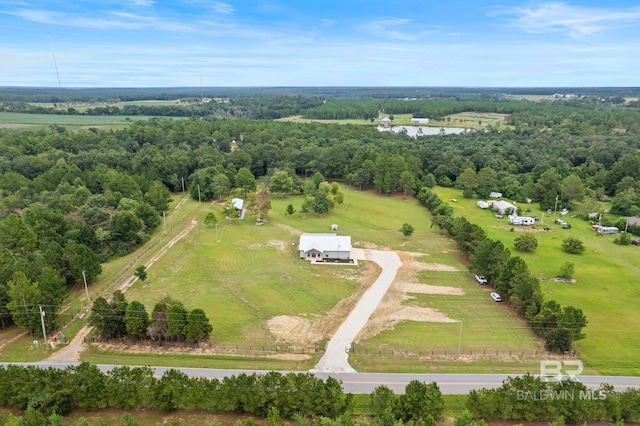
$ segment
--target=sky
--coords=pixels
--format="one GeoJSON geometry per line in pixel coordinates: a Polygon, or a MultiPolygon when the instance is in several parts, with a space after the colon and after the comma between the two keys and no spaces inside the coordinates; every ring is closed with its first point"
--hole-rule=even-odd
{"type": "Polygon", "coordinates": [[[253,0],[168,0],[75,0],[0,0],[0,86],[84,87],[347,86],[573,87],[640,86],[640,3],[636,0],[519,1],[439,0],[253,0]]]}

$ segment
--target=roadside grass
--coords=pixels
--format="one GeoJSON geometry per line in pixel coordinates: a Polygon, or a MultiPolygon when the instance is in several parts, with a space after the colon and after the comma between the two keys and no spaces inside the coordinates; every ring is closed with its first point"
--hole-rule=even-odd
{"type": "Polygon", "coordinates": [[[492,212],[477,208],[475,199],[464,199],[460,191],[450,188],[435,188],[442,200],[456,198],[458,202],[450,202],[456,216],[462,216],[484,228],[490,238],[502,241],[512,254],[522,256],[535,276],[548,279],[558,277],[561,266],[566,262],[574,263],[576,283],[541,281],[541,287],[546,299],[554,299],[564,306],[569,305],[582,309],[589,323],[585,329],[586,338],[574,343],[579,357],[586,365],[601,374],[640,374],[640,367],[637,363],[637,355],[640,351],[640,339],[633,338],[640,327],[640,316],[637,309],[637,301],[640,294],[637,278],[640,274],[640,264],[637,260],[639,252],[637,246],[620,246],[613,243],[614,235],[598,236],[591,228],[591,223],[574,216],[574,211],[563,219],[572,225],[572,229],[563,229],[552,221],[560,216],[541,211],[536,203],[527,205],[532,214],[544,219],[544,225],[551,227],[549,231],[540,230],[534,233],[538,241],[538,249],[533,253],[524,253],[514,250],[514,240],[521,232],[522,227],[511,227],[505,219],[497,220],[492,212]],[[586,250],[583,254],[573,255],[563,252],[561,248],[562,240],[569,236],[576,237],[584,242],[586,250]]]}
{"type": "Polygon", "coordinates": [[[313,367],[315,359],[307,361],[291,360],[263,357],[216,355],[196,355],[173,353],[168,354],[146,353],[135,354],[109,350],[101,350],[91,346],[80,355],[82,361],[98,364],[113,364],[135,366],[154,366],[200,368],[242,369],[251,370],[284,371],[306,371],[313,367]]]}

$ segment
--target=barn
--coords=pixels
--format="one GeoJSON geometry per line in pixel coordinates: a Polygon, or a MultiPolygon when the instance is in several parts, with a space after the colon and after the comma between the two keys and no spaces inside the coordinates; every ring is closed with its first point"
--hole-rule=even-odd
{"type": "Polygon", "coordinates": [[[305,233],[300,236],[298,249],[300,258],[310,260],[351,259],[351,236],[339,236],[334,233],[305,233]]]}

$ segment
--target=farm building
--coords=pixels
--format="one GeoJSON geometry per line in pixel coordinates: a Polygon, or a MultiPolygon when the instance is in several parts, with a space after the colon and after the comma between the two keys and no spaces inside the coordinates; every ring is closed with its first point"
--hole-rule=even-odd
{"type": "Polygon", "coordinates": [[[508,218],[509,223],[513,225],[522,225],[527,226],[534,225],[536,220],[532,217],[526,217],[518,216],[514,214],[515,215],[509,215],[508,218]]]}
{"type": "Polygon", "coordinates": [[[351,253],[351,236],[339,236],[334,233],[305,233],[300,236],[298,249],[300,258],[312,260],[329,259],[350,259],[351,253]]]}
{"type": "Polygon", "coordinates": [[[492,204],[494,210],[496,210],[499,214],[503,214],[511,212],[511,213],[515,213],[517,211],[517,207],[516,207],[512,204],[508,202],[504,201],[500,200],[502,201],[497,201],[492,204]]]}
{"type": "Polygon", "coordinates": [[[426,118],[415,117],[411,118],[411,123],[423,124],[427,124],[429,123],[429,119],[427,118],[426,118]]]}
{"type": "Polygon", "coordinates": [[[491,191],[489,195],[490,198],[500,198],[502,197],[502,193],[500,192],[491,191]]]}
{"type": "Polygon", "coordinates": [[[490,204],[486,202],[481,200],[477,202],[477,206],[482,209],[486,209],[489,208],[490,204]]]}

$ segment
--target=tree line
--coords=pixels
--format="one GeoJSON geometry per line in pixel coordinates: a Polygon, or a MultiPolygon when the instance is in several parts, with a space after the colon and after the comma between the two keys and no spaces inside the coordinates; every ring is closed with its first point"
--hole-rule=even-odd
{"type": "Polygon", "coordinates": [[[570,306],[563,307],[554,300],[544,300],[539,281],[529,270],[525,261],[520,256],[511,256],[510,250],[505,247],[502,242],[493,240],[487,237],[485,232],[480,226],[471,223],[463,217],[453,217],[453,207],[440,199],[437,194],[425,186],[417,195],[419,202],[429,209],[433,215],[432,226],[436,226],[447,233],[457,241],[460,249],[470,260],[469,268],[486,277],[496,288],[500,295],[508,299],[510,304],[529,324],[533,330],[546,340],[545,347],[548,351],[558,352],[571,351],[573,341],[585,338],[582,330],[588,323],[581,309],[570,306]]]}
{"type": "Polygon", "coordinates": [[[102,296],[94,300],[89,318],[89,324],[94,327],[95,334],[101,338],[110,339],[120,339],[129,337],[136,339],[150,339],[154,341],[185,341],[191,343],[195,343],[209,338],[213,328],[208,318],[203,310],[199,308],[188,310],[184,307],[183,303],[168,296],[155,304],[150,316],[143,303],[136,301],[128,302],[124,294],[119,290],[114,292],[109,302],[102,296]]]}
{"type": "Polygon", "coordinates": [[[169,412],[179,409],[198,410],[220,413],[226,412],[251,414],[266,418],[273,408],[282,416],[290,419],[297,414],[303,417],[320,417],[337,418],[351,410],[353,403],[351,394],[345,394],[338,380],[331,378],[323,380],[308,373],[286,373],[270,372],[262,375],[254,374],[241,374],[220,380],[201,377],[189,377],[178,370],[170,369],[157,379],[150,367],[119,366],[103,373],[97,366],[83,362],[78,365],[62,369],[15,365],[0,366],[0,406],[21,410],[33,409],[47,416],[52,414],[67,415],[77,408],[88,410],[111,408],[124,410],[139,409],[156,409],[169,412]]]}

